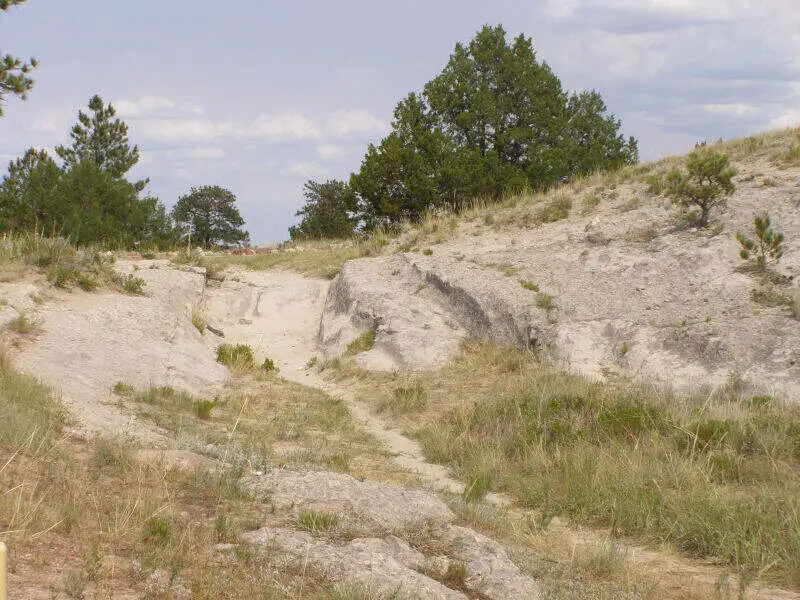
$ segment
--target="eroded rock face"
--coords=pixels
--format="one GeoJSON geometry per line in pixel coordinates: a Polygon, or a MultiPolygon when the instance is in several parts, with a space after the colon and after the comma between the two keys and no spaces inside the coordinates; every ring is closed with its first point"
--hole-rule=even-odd
{"type": "Polygon", "coordinates": [[[399,592],[409,598],[445,600],[479,597],[494,600],[536,600],[540,595],[537,583],[522,573],[499,544],[471,529],[453,524],[455,516],[443,502],[431,494],[386,484],[358,480],[348,475],[326,472],[302,472],[276,470],[259,477],[249,477],[242,480],[247,488],[270,499],[273,519],[281,520],[283,514],[295,523],[304,510],[336,516],[338,532],[325,532],[315,535],[282,526],[268,526],[243,535],[242,540],[268,552],[277,550],[299,564],[307,564],[331,580],[359,584],[388,594],[399,592]],[[460,578],[452,576],[453,572],[463,574],[460,578]]]}
{"type": "MultiPolygon", "coordinates": [[[[648,196],[642,184],[620,186],[588,214],[530,228],[513,225],[499,229],[465,222],[429,253],[410,252],[347,262],[331,288],[320,327],[320,346],[325,359],[344,353],[349,342],[367,328],[377,332],[374,348],[355,357],[360,366],[387,370],[436,368],[455,357],[461,340],[473,339],[533,349],[572,371],[597,379],[628,376],[692,392],[706,386],[720,387],[732,379],[744,383],[744,393],[773,394],[792,401],[800,398],[800,320],[791,316],[790,297],[800,293],[800,246],[787,246],[779,264],[771,265],[768,278],[742,271],[736,231],[751,231],[753,215],[768,210],[788,241],[800,237],[800,191],[784,184],[793,174],[774,175],[784,183],[778,187],[763,187],[753,175],[765,166],[755,165],[748,176],[743,168],[738,187],[726,210],[716,212],[714,232],[676,227],[675,216],[660,198],[648,196]]],[[[519,223],[526,221],[520,209],[519,223]]],[[[578,192],[572,202],[582,201],[578,192]]]]}
{"type": "Polygon", "coordinates": [[[359,355],[356,359],[362,367],[389,370],[400,368],[427,369],[443,365],[455,356],[462,341],[469,338],[490,341],[498,344],[535,348],[548,345],[552,328],[545,312],[536,308],[534,296],[519,293],[519,284],[508,286],[503,275],[451,259],[447,263],[455,272],[432,269],[415,255],[399,254],[391,256],[355,260],[346,263],[331,287],[322,317],[320,332],[320,351],[325,359],[344,353],[349,343],[365,330],[372,329],[378,334],[373,349],[359,355]]]}
{"type": "MultiPolygon", "coordinates": [[[[119,409],[110,388],[119,381],[142,388],[152,385],[164,385],[202,396],[212,396],[220,391],[229,377],[227,369],[218,363],[189,319],[192,307],[201,302],[205,287],[204,272],[175,269],[165,261],[139,261],[134,275],[144,280],[143,295],[131,296],[116,292],[59,292],[38,309],[35,317],[41,328],[33,343],[25,345],[16,358],[17,367],[38,377],[60,392],[81,422],[81,429],[90,433],[127,434],[154,441],[160,436],[155,429],[119,409]]],[[[121,262],[118,266],[123,273],[134,273],[132,264],[121,262]]]]}
{"type": "Polygon", "coordinates": [[[270,498],[277,508],[284,510],[292,510],[296,513],[305,508],[335,514],[345,520],[349,525],[366,527],[370,530],[390,533],[404,530],[419,524],[433,522],[451,522],[455,516],[444,503],[434,496],[421,491],[367,481],[360,481],[348,475],[329,472],[313,472],[303,473],[286,470],[276,470],[259,477],[245,478],[245,485],[256,491],[269,493],[270,498]]]}
{"type": "Polygon", "coordinates": [[[397,551],[398,542],[374,538],[358,539],[342,544],[331,543],[317,539],[307,533],[279,528],[273,529],[266,528],[245,534],[242,540],[257,546],[274,547],[292,556],[298,561],[305,561],[329,580],[355,583],[384,594],[401,594],[405,597],[423,600],[463,600],[468,597],[418,572],[424,562],[418,562],[412,549],[400,541],[407,548],[402,553],[397,551]]]}

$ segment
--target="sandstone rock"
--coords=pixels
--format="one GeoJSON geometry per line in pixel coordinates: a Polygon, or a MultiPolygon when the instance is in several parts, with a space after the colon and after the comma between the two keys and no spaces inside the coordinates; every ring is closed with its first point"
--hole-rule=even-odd
{"type": "Polygon", "coordinates": [[[257,492],[268,493],[276,508],[293,510],[296,514],[302,509],[311,509],[339,515],[346,523],[385,533],[401,531],[430,522],[449,522],[455,517],[448,507],[435,496],[421,491],[385,484],[359,480],[349,475],[329,472],[313,472],[303,473],[287,470],[274,470],[261,477],[248,477],[243,479],[244,485],[257,492]]]}

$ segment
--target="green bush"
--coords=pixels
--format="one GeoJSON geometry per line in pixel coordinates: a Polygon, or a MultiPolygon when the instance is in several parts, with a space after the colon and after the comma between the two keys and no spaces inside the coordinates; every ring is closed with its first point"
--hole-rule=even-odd
{"type": "Polygon", "coordinates": [[[202,399],[195,402],[195,413],[197,417],[203,420],[207,420],[211,418],[211,412],[215,405],[214,401],[202,399]]]}
{"type": "Polygon", "coordinates": [[[745,261],[752,261],[759,270],[764,270],[769,261],[778,263],[783,254],[784,234],[773,232],[769,214],[765,212],[761,215],[756,215],[754,219],[754,230],[755,240],[739,232],[736,233],[736,239],[741,244],[740,258],[745,261]]]}
{"type": "Polygon", "coordinates": [[[697,227],[705,228],[708,224],[711,209],[725,204],[726,197],[731,195],[736,189],[732,179],[738,171],[729,164],[729,157],[706,147],[700,147],[691,152],[686,159],[686,174],[675,168],[665,176],[665,190],[674,202],[688,210],[688,214],[695,214],[697,227]],[[695,208],[700,211],[699,215],[691,211],[695,208]]]}
{"type": "Polygon", "coordinates": [[[144,528],[144,541],[158,545],[165,545],[170,539],[172,535],[170,524],[167,520],[161,518],[153,517],[146,521],[144,528]]]}
{"type": "Polygon", "coordinates": [[[252,368],[255,362],[254,355],[251,347],[245,344],[222,344],[217,349],[217,362],[232,368],[245,369],[252,368]]]}
{"type": "Polygon", "coordinates": [[[371,350],[374,345],[376,333],[373,329],[368,329],[352,341],[347,347],[347,355],[354,355],[371,350]]]}

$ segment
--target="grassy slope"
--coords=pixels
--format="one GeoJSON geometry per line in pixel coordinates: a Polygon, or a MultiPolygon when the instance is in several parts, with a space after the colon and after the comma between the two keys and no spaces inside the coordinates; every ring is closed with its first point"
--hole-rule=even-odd
{"type": "MultiPolygon", "coordinates": [[[[429,459],[449,466],[477,495],[490,489],[504,491],[538,512],[545,523],[553,515],[569,516],[574,522],[611,527],[614,534],[673,547],[693,557],[716,557],[741,573],[756,573],[796,589],[800,588],[800,408],[779,405],[770,398],[740,398],[734,385],[714,397],[679,398],[658,390],[620,384],[602,385],[560,372],[524,353],[485,346],[470,346],[456,365],[433,374],[368,375],[345,365],[338,375],[363,390],[362,398],[419,438],[429,459]]],[[[657,182],[660,174],[683,163],[683,156],[588,176],[546,193],[511,197],[498,204],[477,203],[461,215],[430,215],[418,225],[406,227],[393,249],[418,251],[451,238],[462,222],[480,220],[493,228],[524,227],[568,217],[570,211],[591,211],[599,200],[596,194],[623,184],[657,182]]],[[[759,162],[778,169],[800,166],[800,129],[789,129],[711,145],[735,161],[759,162]]]]}

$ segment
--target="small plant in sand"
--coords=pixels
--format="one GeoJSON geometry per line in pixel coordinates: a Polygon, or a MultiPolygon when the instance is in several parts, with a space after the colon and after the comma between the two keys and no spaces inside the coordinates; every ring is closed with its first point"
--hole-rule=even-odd
{"type": "Polygon", "coordinates": [[[21,334],[29,334],[34,332],[38,329],[36,323],[29,318],[26,314],[22,313],[10,321],[7,326],[10,331],[21,334]]]}
{"type": "Polygon", "coordinates": [[[213,401],[205,399],[197,400],[194,406],[197,417],[202,420],[207,420],[211,418],[211,412],[215,405],[213,401]]]}
{"type": "Polygon", "coordinates": [[[217,362],[236,370],[244,370],[251,369],[255,363],[254,354],[252,349],[249,345],[243,344],[222,344],[217,349],[217,362]]]}
{"type": "Polygon", "coordinates": [[[203,334],[207,326],[207,321],[205,312],[198,306],[192,307],[191,317],[191,321],[193,326],[202,334],[203,334]]]}
{"type": "Polygon", "coordinates": [[[706,147],[700,147],[691,152],[686,159],[686,174],[675,168],[666,175],[664,189],[674,202],[689,211],[686,217],[700,228],[704,228],[709,224],[710,211],[715,207],[724,205],[726,198],[734,192],[735,186],[732,179],[737,173],[736,167],[731,166],[727,156],[706,147]],[[700,211],[698,215],[695,209],[700,211]]]}
{"type": "Polygon", "coordinates": [[[137,277],[132,274],[128,274],[127,276],[120,276],[118,282],[118,283],[124,292],[130,295],[143,295],[143,289],[145,282],[143,279],[137,277]]]}
{"type": "Polygon", "coordinates": [[[325,513],[311,509],[302,509],[299,514],[297,523],[300,528],[313,534],[327,532],[333,530],[338,526],[340,519],[338,515],[325,513]]]}
{"type": "Polygon", "coordinates": [[[371,350],[374,345],[376,333],[373,329],[368,329],[352,341],[347,347],[347,354],[352,356],[364,352],[371,350]]]}
{"type": "Polygon", "coordinates": [[[778,263],[783,254],[784,234],[774,231],[771,225],[769,213],[764,213],[754,218],[754,239],[737,231],[736,238],[741,246],[740,259],[753,263],[760,270],[765,270],[768,262],[778,263]]]}

